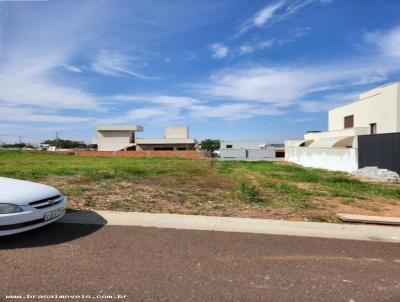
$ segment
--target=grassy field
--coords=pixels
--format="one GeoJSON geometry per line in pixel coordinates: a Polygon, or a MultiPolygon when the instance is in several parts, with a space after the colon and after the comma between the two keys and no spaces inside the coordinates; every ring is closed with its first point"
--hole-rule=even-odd
{"type": "Polygon", "coordinates": [[[316,169],[309,169],[282,162],[251,162],[195,160],[172,158],[109,158],[81,157],[68,155],[4,151],[0,153],[0,176],[10,177],[37,181],[58,187],[70,200],[69,207],[75,209],[103,209],[128,211],[164,212],[175,213],[248,217],[319,221],[337,221],[335,217],[337,212],[400,216],[400,185],[382,184],[361,181],[347,174],[316,169]]]}

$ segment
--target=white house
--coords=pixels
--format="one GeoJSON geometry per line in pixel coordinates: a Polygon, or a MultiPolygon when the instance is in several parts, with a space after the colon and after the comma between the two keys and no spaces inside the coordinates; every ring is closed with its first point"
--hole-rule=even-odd
{"type": "Polygon", "coordinates": [[[194,150],[197,140],[189,137],[189,128],[186,126],[171,126],[165,128],[165,134],[164,138],[139,138],[136,140],[137,150],[145,150],[150,151],[167,150],[175,151],[188,150],[194,150]]]}
{"type": "Polygon", "coordinates": [[[284,155],[284,151],[282,147],[278,147],[274,145],[270,145],[263,141],[256,141],[234,140],[228,141],[221,141],[220,146],[220,151],[219,155],[221,159],[236,160],[276,160],[283,159],[284,155]]]}
{"type": "Polygon", "coordinates": [[[267,143],[263,141],[256,141],[238,140],[231,140],[227,141],[221,141],[220,144],[220,148],[223,149],[259,149],[267,147],[267,143]]]}
{"type": "Polygon", "coordinates": [[[185,126],[166,127],[165,132],[165,136],[162,138],[137,138],[136,133],[144,130],[142,126],[134,125],[128,126],[96,126],[96,137],[91,141],[98,146],[98,151],[142,150],[150,151],[165,150],[193,150],[198,141],[189,137],[189,129],[185,126]]]}
{"type": "Polygon", "coordinates": [[[379,87],[360,94],[358,99],[348,104],[331,109],[328,114],[328,131],[321,132],[315,131],[306,133],[303,140],[289,140],[285,142],[285,148],[286,160],[301,164],[305,166],[345,171],[350,172],[358,169],[358,161],[357,154],[358,142],[357,137],[361,135],[368,135],[400,132],[400,82],[394,82],[379,87]]]}
{"type": "Polygon", "coordinates": [[[96,144],[98,147],[98,151],[117,151],[131,148],[135,148],[135,133],[143,130],[143,126],[133,125],[127,125],[123,126],[113,125],[111,126],[96,126],[96,137],[92,140],[92,144],[96,144]]]}

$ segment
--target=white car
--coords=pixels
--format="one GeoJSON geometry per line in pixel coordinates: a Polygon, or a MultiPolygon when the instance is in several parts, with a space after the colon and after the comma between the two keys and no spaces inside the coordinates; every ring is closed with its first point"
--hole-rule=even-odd
{"type": "Polygon", "coordinates": [[[26,231],[46,225],[60,219],[65,213],[65,208],[67,201],[66,197],[61,194],[56,188],[49,186],[32,182],[8,178],[0,177],[0,236],[8,235],[26,231]]]}

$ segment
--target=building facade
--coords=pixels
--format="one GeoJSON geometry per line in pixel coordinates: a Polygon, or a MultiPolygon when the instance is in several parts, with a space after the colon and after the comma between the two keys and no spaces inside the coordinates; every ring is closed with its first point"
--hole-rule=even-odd
{"type": "Polygon", "coordinates": [[[136,147],[135,140],[136,142],[136,132],[143,131],[143,127],[136,125],[127,125],[125,126],[96,126],[96,137],[92,140],[92,144],[96,144],[98,147],[98,151],[116,151],[125,150],[136,147]]]}
{"type": "Polygon", "coordinates": [[[221,159],[232,160],[282,160],[284,157],[284,148],[282,147],[273,146],[269,145],[265,142],[261,141],[247,141],[235,140],[233,141],[221,141],[220,151],[219,155],[221,159]]]}
{"type": "Polygon", "coordinates": [[[136,140],[137,150],[144,150],[151,151],[164,150],[177,151],[190,150],[194,150],[197,143],[197,139],[189,138],[189,128],[186,126],[175,126],[171,127],[166,127],[165,132],[164,138],[141,138],[136,140]]]}
{"type": "Polygon", "coordinates": [[[394,133],[400,132],[400,82],[394,82],[376,88],[360,94],[358,99],[348,104],[331,109],[328,113],[328,131],[314,131],[306,133],[303,140],[289,140],[285,142],[285,148],[286,160],[301,164],[305,166],[350,172],[358,169],[358,136],[394,133]]]}
{"type": "Polygon", "coordinates": [[[166,127],[165,132],[165,136],[162,138],[140,138],[136,137],[136,132],[140,132],[144,130],[143,126],[133,125],[129,126],[96,126],[96,137],[91,141],[98,146],[98,151],[115,151],[130,150],[147,151],[170,150],[178,151],[183,150],[194,150],[198,140],[189,137],[189,130],[187,126],[171,127],[166,127]]]}

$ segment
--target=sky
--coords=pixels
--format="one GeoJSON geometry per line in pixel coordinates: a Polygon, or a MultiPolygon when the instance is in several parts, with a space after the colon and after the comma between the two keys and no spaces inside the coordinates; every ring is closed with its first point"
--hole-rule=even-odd
{"type": "Polygon", "coordinates": [[[50,0],[46,1],[0,0],[0,141],[15,142],[20,135],[23,141],[35,143],[55,136],[56,131],[61,138],[90,141],[94,134],[96,125],[127,124],[144,126],[144,131],[138,137],[163,137],[165,125],[189,125],[191,137],[197,138],[262,140],[268,143],[281,143],[286,139],[302,138],[304,132],[311,130],[325,130],[327,126],[327,109],[353,101],[360,92],[400,79],[400,2],[396,0],[198,0],[50,0]]]}

